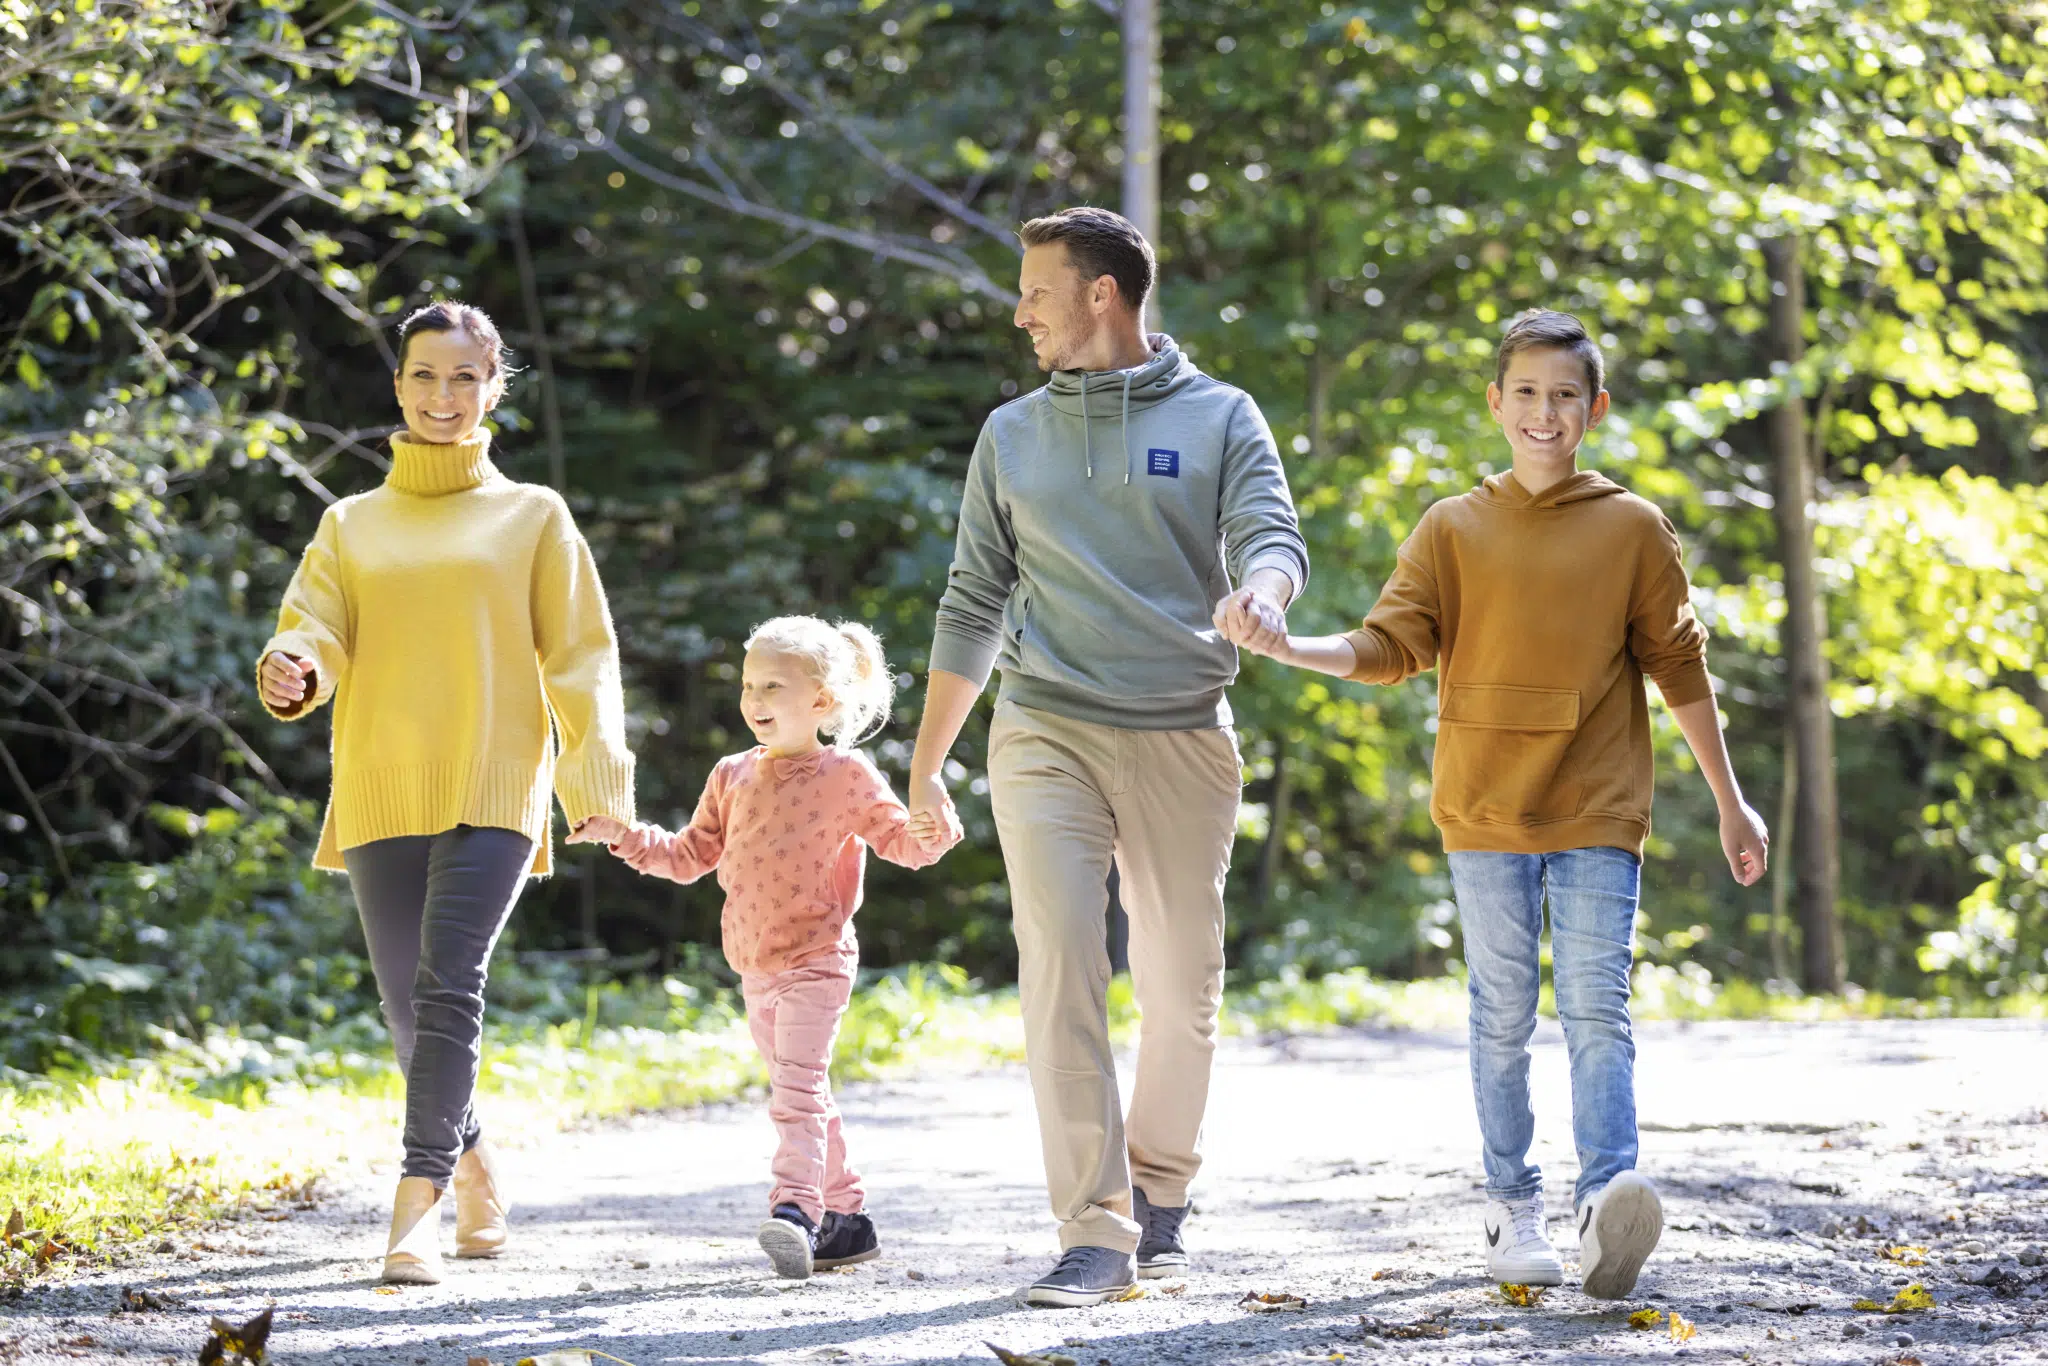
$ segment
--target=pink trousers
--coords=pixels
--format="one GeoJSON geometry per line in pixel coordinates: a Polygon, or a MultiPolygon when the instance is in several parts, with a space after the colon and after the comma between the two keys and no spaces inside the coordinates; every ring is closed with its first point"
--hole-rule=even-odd
{"type": "Polygon", "coordinates": [[[854,1214],[865,1206],[862,1177],[848,1164],[841,1117],[830,1091],[828,1072],[837,1030],[850,999],[857,962],[855,955],[831,955],[780,972],[743,975],[741,984],[750,1030],[770,1074],[770,1115],[780,1142],[771,1168],[774,1182],[769,1205],[794,1204],[816,1223],[824,1211],[854,1214]]]}

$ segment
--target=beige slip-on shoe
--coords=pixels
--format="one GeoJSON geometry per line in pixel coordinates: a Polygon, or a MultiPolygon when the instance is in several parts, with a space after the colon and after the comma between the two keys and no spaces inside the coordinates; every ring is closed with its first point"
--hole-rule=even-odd
{"type": "Polygon", "coordinates": [[[453,1181],[457,1223],[457,1258],[481,1258],[498,1256],[507,1241],[509,1207],[500,1184],[495,1152],[487,1140],[479,1140],[475,1146],[462,1154],[454,1170],[453,1181]]]}
{"type": "Polygon", "coordinates": [[[400,1179],[395,1195],[388,1244],[381,1279],[387,1283],[433,1285],[444,1279],[439,1242],[439,1222],[442,1194],[427,1178],[407,1177],[400,1179]]]}

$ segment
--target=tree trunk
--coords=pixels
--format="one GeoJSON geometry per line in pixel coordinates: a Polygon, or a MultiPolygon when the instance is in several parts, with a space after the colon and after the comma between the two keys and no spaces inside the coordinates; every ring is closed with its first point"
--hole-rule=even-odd
{"type": "Polygon", "coordinates": [[[1774,980],[1788,982],[1792,979],[1786,936],[1787,912],[1791,904],[1793,862],[1798,844],[1797,821],[1798,772],[1794,729],[1788,716],[1782,730],[1782,778],[1777,820],[1772,829],[1771,901],[1769,935],[1770,971],[1774,980]]]}
{"type": "MultiPolygon", "coordinates": [[[[1160,41],[1156,0],[1124,0],[1122,7],[1122,34],[1124,65],[1124,136],[1123,183],[1124,214],[1157,249],[1159,244],[1160,206],[1158,143],[1158,119],[1160,103],[1160,41]]],[[[1154,331],[1162,325],[1157,283],[1146,308],[1146,326],[1154,331]]]]}
{"type": "Polygon", "coordinates": [[[1290,820],[1294,789],[1294,768],[1291,762],[1291,747],[1283,737],[1276,750],[1274,781],[1267,837],[1262,848],[1254,901],[1261,908],[1269,903],[1280,874],[1285,851],[1285,831],[1290,820]]]}
{"type": "MultiPolygon", "coordinates": [[[[1809,447],[1804,398],[1794,390],[1769,414],[1768,429],[1777,469],[1775,504],[1786,608],[1781,651],[1786,664],[1787,712],[1795,748],[1797,775],[1794,899],[1802,933],[1802,980],[1808,992],[1838,993],[1846,975],[1837,908],[1839,873],[1839,829],[1831,713],[1827,696],[1829,673],[1823,648],[1827,621],[1814,567],[1814,541],[1810,510],[1815,494],[1815,473],[1809,447]]],[[[1769,239],[1763,245],[1771,285],[1770,334],[1773,364],[1796,366],[1803,357],[1804,282],[1799,239],[1788,236],[1769,239]]]]}

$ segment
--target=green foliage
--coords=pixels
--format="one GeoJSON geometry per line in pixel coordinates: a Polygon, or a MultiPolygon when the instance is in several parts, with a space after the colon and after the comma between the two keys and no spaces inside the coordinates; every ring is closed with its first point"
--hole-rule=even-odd
{"type": "MultiPolygon", "coordinates": [[[[1014,222],[1065,202],[1109,202],[1118,179],[1120,60],[1114,16],[1081,2],[842,0],[790,5],[484,3],[450,26],[380,9],[94,4],[75,12],[0,3],[10,144],[1,228],[19,248],[0,367],[0,904],[10,1066],[84,1063],[151,1040],[133,1020],[161,1015],[213,1082],[311,1066],[252,1030],[313,1031],[285,996],[333,1007],[328,1029],[373,1034],[340,885],[304,880],[305,824],[261,842],[273,795],[325,792],[325,720],[276,728],[253,710],[248,674],[283,579],[325,503],[380,479],[393,317],[430,293],[461,293],[495,312],[525,367],[498,418],[509,471],[562,483],[601,559],[625,653],[644,810],[679,823],[716,757],[747,744],[733,708],[739,642],[754,621],[785,610],[857,616],[880,628],[908,685],[875,757],[900,774],[969,444],[988,409],[1039,382],[1008,322],[1014,222]],[[151,810],[249,808],[204,851],[151,810]],[[175,939],[151,946],[87,912],[102,893],[175,939]],[[208,1020],[190,974],[247,945],[208,1020]],[[192,879],[173,925],[135,877],[192,879]],[[252,900],[314,910],[293,930],[262,919],[252,900]]],[[[2048,43],[2021,14],[1986,4],[1371,4],[1315,9],[1205,2],[1175,7],[1164,22],[1162,310],[1199,363],[1260,400],[1286,453],[1317,573],[1292,619],[1314,633],[1355,623],[1423,509],[1506,464],[1482,399],[1502,321],[1533,304],[1578,310],[1603,337],[1616,408],[1585,456],[1669,510],[1687,542],[1739,774],[1767,817],[1782,785],[1781,603],[1764,414],[1795,390],[1812,406],[1843,800],[1845,910],[1852,977],[1888,995],[2033,992],[2048,966],[2039,626],[2048,159],[2035,117],[2048,43]],[[1764,249],[1796,240],[1807,268],[1806,361],[1773,366],[1764,249]]],[[[1293,1012],[1291,984],[1332,973],[1435,977],[1460,951],[1428,798],[1434,679],[1369,691],[1250,662],[1234,694],[1249,772],[1230,895],[1232,960],[1293,1012]]],[[[652,971],[700,995],[682,1000],[519,956],[493,982],[494,1006],[544,1056],[612,1028],[720,1030],[716,887],[651,883],[581,848],[526,896],[515,929],[522,951],[609,947],[615,977],[652,971]]],[[[1640,942],[1657,971],[1760,984],[1782,974],[1793,934],[1723,874],[1711,799],[1660,714],[1660,779],[1640,942]]],[[[1003,981],[1015,964],[975,722],[954,757],[968,842],[928,873],[874,867],[860,929],[870,964],[940,960],[1003,981]]],[[[904,976],[847,1027],[882,1052],[922,1028],[923,991],[904,976]]]]}

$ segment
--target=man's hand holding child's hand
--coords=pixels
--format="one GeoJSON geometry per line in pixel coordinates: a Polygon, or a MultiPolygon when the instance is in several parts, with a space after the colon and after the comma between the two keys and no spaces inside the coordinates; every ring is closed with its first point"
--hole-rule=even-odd
{"type": "Polygon", "coordinates": [[[909,832],[926,851],[952,846],[964,837],[964,831],[953,802],[934,778],[929,785],[937,794],[913,784],[914,801],[910,808],[909,832]]]}

